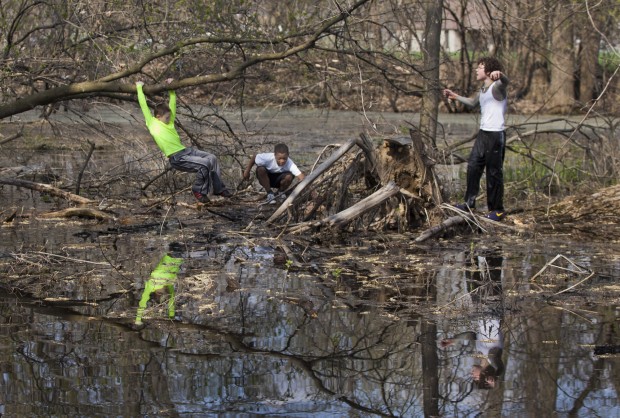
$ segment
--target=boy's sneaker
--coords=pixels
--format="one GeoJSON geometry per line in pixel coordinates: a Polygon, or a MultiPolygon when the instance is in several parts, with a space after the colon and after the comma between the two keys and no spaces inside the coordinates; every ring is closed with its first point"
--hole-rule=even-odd
{"type": "Polygon", "coordinates": [[[268,193],[267,196],[265,203],[270,204],[275,204],[276,202],[276,198],[274,194],[272,193],[268,193]]]}
{"type": "Polygon", "coordinates": [[[210,201],[207,195],[204,195],[198,192],[193,192],[193,194],[196,200],[201,203],[207,203],[210,201]]]}
{"type": "Polygon", "coordinates": [[[505,216],[505,212],[503,211],[491,211],[485,215],[486,218],[495,221],[501,221],[505,216]]]}

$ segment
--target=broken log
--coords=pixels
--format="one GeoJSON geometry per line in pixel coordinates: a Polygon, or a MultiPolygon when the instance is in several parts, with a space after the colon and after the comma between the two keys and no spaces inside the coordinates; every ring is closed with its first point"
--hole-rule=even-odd
{"type": "Polygon", "coordinates": [[[399,193],[400,189],[394,182],[390,182],[379,190],[350,207],[340,212],[319,221],[312,221],[298,224],[289,228],[289,232],[297,233],[305,231],[311,228],[325,227],[323,226],[341,228],[345,226],[350,222],[376,206],[382,203],[391,197],[399,193]]]}
{"type": "Polygon", "coordinates": [[[63,198],[63,199],[82,204],[93,203],[94,201],[62,190],[47,184],[33,182],[25,180],[19,179],[0,178],[0,184],[4,184],[31,189],[40,192],[63,198]]]}
{"type": "Polygon", "coordinates": [[[19,138],[23,135],[23,126],[22,126],[21,130],[13,135],[7,138],[0,140],[0,146],[19,138]]]}

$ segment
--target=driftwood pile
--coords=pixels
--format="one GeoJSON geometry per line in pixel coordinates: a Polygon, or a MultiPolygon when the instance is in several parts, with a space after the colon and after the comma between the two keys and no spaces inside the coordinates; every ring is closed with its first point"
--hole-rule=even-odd
{"type": "Polygon", "coordinates": [[[433,169],[433,161],[425,155],[425,147],[418,136],[413,135],[409,138],[386,139],[377,151],[366,135],[360,135],[360,138],[352,139],[337,148],[296,187],[266,222],[286,225],[287,232],[296,233],[327,228],[362,228],[367,229],[395,227],[403,231],[427,221],[429,213],[442,204],[440,187],[433,169]]]}

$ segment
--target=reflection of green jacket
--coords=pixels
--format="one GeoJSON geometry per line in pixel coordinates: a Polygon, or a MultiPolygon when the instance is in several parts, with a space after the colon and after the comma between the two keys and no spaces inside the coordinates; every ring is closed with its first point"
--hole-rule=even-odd
{"type": "Polygon", "coordinates": [[[175,313],[174,300],[175,295],[174,290],[174,283],[177,278],[178,272],[183,261],[181,258],[174,258],[166,254],[152,272],[148,281],[146,281],[145,286],[139,305],[135,322],[138,325],[142,323],[142,316],[152,293],[165,287],[169,291],[168,310],[168,314],[169,318],[174,318],[175,313]]]}

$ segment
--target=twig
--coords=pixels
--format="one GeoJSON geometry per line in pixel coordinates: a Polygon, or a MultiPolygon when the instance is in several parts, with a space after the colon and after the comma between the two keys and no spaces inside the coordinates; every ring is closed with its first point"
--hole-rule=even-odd
{"type": "Polygon", "coordinates": [[[95,148],[95,143],[89,141],[90,145],[90,148],[84,163],[78,175],[76,183],[75,194],[78,195],[80,194],[80,187],[83,174],[91,158],[95,148]]]}
{"type": "Polygon", "coordinates": [[[74,258],[55,254],[51,253],[41,252],[36,251],[31,254],[33,254],[57,258],[86,264],[101,265],[109,266],[109,263],[105,262],[95,262],[84,260],[74,258]]]}
{"type": "Polygon", "coordinates": [[[590,271],[578,265],[568,258],[563,255],[558,254],[550,261],[545,264],[535,275],[530,278],[530,282],[532,282],[539,276],[549,267],[553,266],[559,269],[569,270],[561,266],[557,266],[553,264],[557,259],[563,259],[581,271],[575,272],[579,274],[591,273],[590,271]]]}
{"type": "Polygon", "coordinates": [[[466,293],[457,298],[456,298],[437,308],[438,311],[440,311],[446,307],[453,304],[458,301],[468,296],[470,296],[474,293],[477,292],[484,287],[488,286],[492,282],[487,282],[469,292],[466,293]]]}
{"type": "Polygon", "coordinates": [[[23,127],[22,125],[20,132],[17,133],[7,138],[0,141],[0,146],[5,144],[18,138],[22,136],[23,134],[23,127]]]}
{"type": "Polygon", "coordinates": [[[587,280],[594,276],[594,273],[591,273],[591,274],[582,280],[575,284],[569,287],[554,294],[555,295],[557,295],[565,292],[572,289],[587,280]]]}

